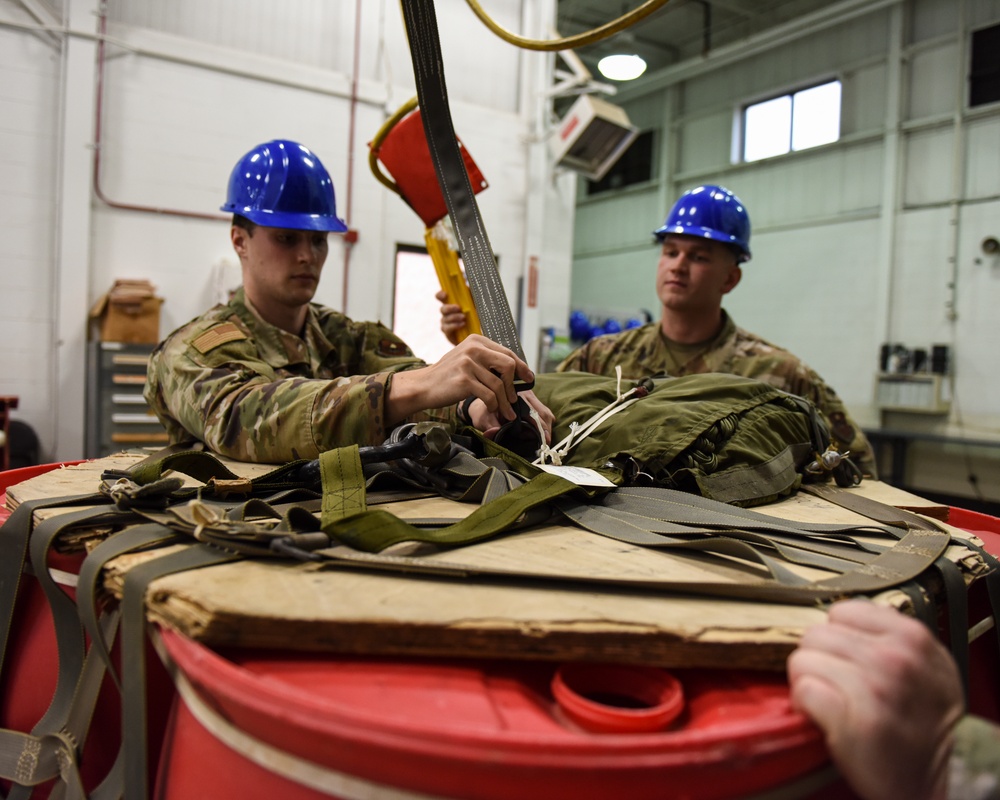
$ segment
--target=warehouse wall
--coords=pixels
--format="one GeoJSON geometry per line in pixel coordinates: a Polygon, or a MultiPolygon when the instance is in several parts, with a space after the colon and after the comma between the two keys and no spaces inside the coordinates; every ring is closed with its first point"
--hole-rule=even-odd
{"type": "Polygon", "coordinates": [[[1000,103],[969,109],[966,105],[969,31],[1000,22],[999,0],[905,0],[876,3],[844,0],[815,15],[808,25],[787,25],[768,35],[664,70],[636,91],[624,90],[616,99],[640,128],[657,131],[656,180],[591,198],[580,187],[575,238],[571,305],[595,315],[629,316],[642,307],[660,315],[653,284],[657,254],[650,235],[681,191],[705,182],[721,183],[736,192],[747,205],[753,224],[753,260],[745,267],[743,281],[725,303],[739,324],[793,350],[833,385],[865,427],[903,429],[957,441],[912,447],[905,480],[913,488],[1000,500],[999,449],[960,444],[963,439],[1000,441],[1000,375],[995,368],[1000,337],[995,310],[1000,302],[1000,257],[980,252],[982,239],[1000,235],[1000,103]],[[837,143],[749,164],[733,164],[734,119],[744,103],[832,78],[843,81],[842,139],[837,143]],[[947,343],[953,354],[952,411],[945,416],[881,411],[874,403],[880,344],[895,341],[913,348],[947,343]]]}
{"type": "MultiPolygon", "coordinates": [[[[369,173],[367,144],[391,112],[416,93],[399,4],[388,0],[353,2],[236,0],[160,2],[149,0],[110,0],[102,35],[98,0],[63,0],[62,4],[0,0],[0,164],[5,188],[0,200],[6,235],[0,238],[0,393],[20,396],[18,416],[36,428],[47,460],[82,456],[86,310],[118,278],[148,278],[165,298],[160,326],[163,335],[208,307],[239,271],[219,209],[232,164],[252,145],[273,138],[295,138],[317,151],[335,180],[339,213],[359,235],[352,249],[334,236],[317,300],[361,319],[391,319],[395,245],[423,243],[423,222],[369,173]],[[93,176],[98,107],[100,170],[93,176]]],[[[530,360],[537,351],[539,329],[566,319],[569,274],[575,177],[550,175],[543,151],[545,108],[538,100],[552,56],[519,50],[501,41],[476,20],[462,0],[439,0],[436,6],[455,127],[491,185],[478,198],[513,309],[523,317],[522,340],[530,360]],[[539,264],[541,300],[536,308],[520,308],[519,286],[531,256],[539,264]]],[[[555,15],[553,0],[500,0],[489,9],[500,25],[541,37],[555,15]]]]}

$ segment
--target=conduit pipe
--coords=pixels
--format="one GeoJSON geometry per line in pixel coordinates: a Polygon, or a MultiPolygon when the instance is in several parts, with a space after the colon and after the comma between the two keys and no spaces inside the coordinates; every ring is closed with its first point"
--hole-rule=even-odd
{"type": "Polygon", "coordinates": [[[96,197],[106,205],[115,209],[158,214],[187,218],[223,221],[231,218],[223,215],[118,202],[107,197],[102,188],[100,180],[101,173],[102,127],[104,76],[106,60],[105,49],[106,45],[107,3],[101,2],[99,14],[99,34],[97,42],[97,70],[95,100],[95,124],[93,170],[93,190],[96,197]]]}
{"type": "MultiPolygon", "coordinates": [[[[250,71],[231,68],[134,45],[106,33],[107,10],[106,3],[102,3],[99,18],[100,31],[96,33],[74,29],[67,25],[35,24],[0,18],[0,28],[8,28],[32,33],[49,34],[64,38],[72,37],[98,43],[98,73],[95,104],[96,108],[93,190],[98,199],[110,207],[118,209],[182,217],[215,220],[226,220],[230,218],[222,215],[119,202],[107,197],[100,184],[101,121],[103,108],[103,86],[106,44],[111,44],[136,55],[223,73],[340,98],[351,98],[352,113],[360,103],[364,103],[381,109],[385,105],[382,101],[360,96],[356,74],[350,94],[304,82],[263,76],[250,71]]],[[[350,240],[352,231],[344,238],[350,240]]],[[[356,52],[360,49],[356,42],[356,52]]]]}
{"type": "Polygon", "coordinates": [[[347,315],[350,264],[353,247],[358,237],[357,229],[351,228],[353,192],[354,156],[359,77],[361,26],[361,0],[357,0],[356,6],[352,79],[350,101],[347,158],[346,194],[344,216],[348,229],[344,236],[341,312],[347,315]]]}
{"type": "MultiPolygon", "coordinates": [[[[946,320],[951,326],[952,348],[956,345],[954,324],[958,317],[958,292],[960,236],[959,231],[962,201],[966,190],[966,158],[964,106],[966,92],[965,75],[958,71],[956,75],[955,108],[953,116],[952,179],[949,223],[950,227],[950,250],[948,258],[950,272],[947,286],[949,299],[945,302],[946,320]]],[[[964,66],[967,62],[966,33],[966,0],[958,0],[958,33],[957,37],[958,63],[964,66]]]]}

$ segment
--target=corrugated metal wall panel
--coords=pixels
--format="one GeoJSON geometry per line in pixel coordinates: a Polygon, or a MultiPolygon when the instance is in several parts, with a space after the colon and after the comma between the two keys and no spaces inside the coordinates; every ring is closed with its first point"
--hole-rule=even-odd
{"type": "MultiPolygon", "coordinates": [[[[967,21],[970,26],[974,28],[1000,23],[1000,0],[966,0],[966,9],[967,21]]],[[[943,3],[946,7],[948,3],[943,3]]]]}
{"type": "Polygon", "coordinates": [[[659,302],[655,292],[655,279],[658,256],[658,249],[651,244],[644,247],[585,257],[573,263],[574,281],[579,271],[589,289],[586,293],[574,296],[573,308],[582,310],[598,319],[609,316],[622,321],[638,315],[643,308],[650,312],[655,320],[659,318],[659,302]]]}
{"type": "Polygon", "coordinates": [[[754,230],[828,222],[838,216],[876,214],[880,205],[883,150],[882,142],[862,142],[848,147],[833,147],[804,152],[791,159],[773,159],[719,173],[712,178],[732,187],[752,210],[754,230]]]}
{"type": "Polygon", "coordinates": [[[681,173],[704,172],[713,172],[727,169],[730,164],[733,113],[731,109],[725,109],[712,115],[690,120],[675,132],[678,144],[676,170],[681,173]]]}
{"type": "Polygon", "coordinates": [[[813,81],[834,77],[844,66],[884,55],[888,33],[886,12],[864,16],[864,24],[851,24],[834,27],[821,33],[784,44],[765,53],[747,59],[737,67],[709,72],[687,81],[683,93],[682,114],[692,113],[727,102],[735,105],[802,86],[813,81]]]}
{"type": "Polygon", "coordinates": [[[906,167],[903,176],[903,206],[922,206],[927,204],[947,202],[951,199],[953,183],[952,179],[954,131],[950,126],[912,133],[906,137],[904,147],[906,167]]]}
{"type": "Polygon", "coordinates": [[[725,299],[725,305],[739,324],[792,351],[813,368],[860,414],[872,394],[877,355],[876,258],[870,243],[878,234],[877,218],[814,227],[760,232],[753,237],[754,259],[744,267],[742,283],[725,299]]]}
{"type": "MultiPolygon", "coordinates": [[[[972,121],[966,126],[967,144],[967,151],[975,154],[975,159],[967,159],[965,178],[966,196],[972,199],[995,198],[1000,197],[1000,119],[994,117],[972,121]]],[[[1000,235],[1000,225],[998,225],[997,235],[1000,235]]]]}
{"type": "Polygon", "coordinates": [[[948,285],[951,278],[950,255],[951,236],[950,211],[947,207],[914,210],[899,218],[897,233],[900,244],[899,262],[901,267],[898,280],[893,285],[893,325],[900,333],[900,337],[912,347],[923,346],[928,348],[935,342],[952,340],[952,333],[947,319],[948,285]],[[902,269],[907,263],[920,265],[919,274],[902,269]]]}
{"type": "Polygon", "coordinates": [[[863,67],[843,75],[841,130],[843,136],[862,132],[880,131],[884,126],[887,98],[887,83],[886,66],[884,60],[880,63],[863,67]]]}
{"type": "Polygon", "coordinates": [[[968,0],[911,0],[911,9],[908,15],[909,27],[907,39],[909,43],[919,43],[939,36],[957,31],[958,17],[958,2],[965,2],[968,7],[968,0]]]}
{"type": "Polygon", "coordinates": [[[938,46],[914,53],[909,60],[909,77],[907,83],[907,101],[903,119],[911,120],[954,112],[958,103],[964,102],[964,81],[959,81],[957,76],[964,74],[965,66],[959,63],[959,52],[957,44],[953,40],[938,46]]]}
{"type": "Polygon", "coordinates": [[[167,3],[150,0],[108,0],[109,21],[133,27],[145,28],[186,38],[322,68],[347,71],[352,63],[350,43],[353,38],[354,22],[354,4],[346,2],[329,3],[322,0],[288,0],[279,4],[268,0],[214,0],[208,3],[197,0],[177,0],[167,3]]]}
{"type": "Polygon", "coordinates": [[[644,188],[615,194],[613,198],[594,199],[577,206],[574,240],[574,253],[581,257],[590,257],[598,253],[643,246],[652,241],[651,233],[660,223],[665,213],[657,209],[657,193],[655,188],[644,188]]]}

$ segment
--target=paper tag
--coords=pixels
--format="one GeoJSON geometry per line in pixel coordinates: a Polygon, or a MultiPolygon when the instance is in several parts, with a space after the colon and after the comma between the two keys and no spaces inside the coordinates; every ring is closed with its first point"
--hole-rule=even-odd
{"type": "Polygon", "coordinates": [[[542,470],[558,476],[578,485],[585,486],[614,488],[615,484],[597,472],[588,468],[569,466],[545,465],[536,465],[542,470]]]}

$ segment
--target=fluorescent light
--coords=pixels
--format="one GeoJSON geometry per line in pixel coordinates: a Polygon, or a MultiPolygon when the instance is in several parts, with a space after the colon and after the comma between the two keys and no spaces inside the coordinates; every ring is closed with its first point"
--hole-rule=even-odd
{"type": "Polygon", "coordinates": [[[632,80],[642,75],[646,68],[646,62],[638,55],[617,54],[604,57],[598,62],[598,69],[605,78],[622,81],[632,80]]]}

